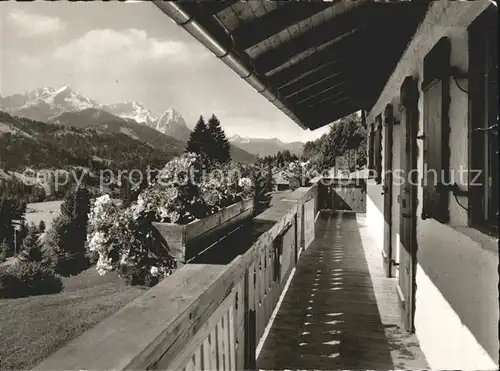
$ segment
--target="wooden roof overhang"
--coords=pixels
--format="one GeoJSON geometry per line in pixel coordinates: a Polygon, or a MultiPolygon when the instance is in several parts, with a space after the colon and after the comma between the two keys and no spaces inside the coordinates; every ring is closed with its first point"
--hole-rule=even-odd
{"type": "Polygon", "coordinates": [[[316,1],[194,1],[172,2],[154,1],[157,6],[204,45],[270,101],[303,128],[316,129],[358,110],[371,108],[426,13],[431,1],[412,1],[378,2],[358,0],[316,1]]]}

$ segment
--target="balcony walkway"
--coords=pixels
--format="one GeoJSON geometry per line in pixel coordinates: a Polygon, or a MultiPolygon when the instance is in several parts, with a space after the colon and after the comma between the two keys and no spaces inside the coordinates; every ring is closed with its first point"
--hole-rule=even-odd
{"type": "Polygon", "coordinates": [[[322,211],[316,223],[316,239],[300,258],[297,269],[258,357],[256,366],[260,369],[386,369],[424,369],[428,367],[415,335],[406,333],[401,326],[396,290],[396,280],[384,277],[381,254],[367,233],[364,214],[338,212],[335,216],[322,211]]]}

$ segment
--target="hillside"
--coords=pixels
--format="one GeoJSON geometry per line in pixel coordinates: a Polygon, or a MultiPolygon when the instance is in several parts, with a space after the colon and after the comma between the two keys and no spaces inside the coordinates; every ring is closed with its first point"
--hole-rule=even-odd
{"type": "Polygon", "coordinates": [[[148,144],[160,150],[179,154],[183,152],[185,148],[185,143],[172,137],[168,136],[153,129],[148,126],[137,124],[134,120],[120,118],[104,110],[95,108],[89,108],[81,111],[71,112],[66,112],[53,118],[50,123],[84,129],[93,127],[108,133],[123,134],[131,138],[148,144]]]}
{"type": "MultiPolygon", "coordinates": [[[[134,139],[139,140],[163,151],[172,152],[179,154],[185,151],[186,142],[165,134],[148,126],[139,124],[130,119],[123,119],[103,110],[95,108],[91,108],[80,111],[72,112],[67,112],[53,118],[50,122],[56,124],[79,128],[89,128],[93,127],[109,133],[116,133],[124,134],[134,139]]],[[[251,163],[256,160],[256,156],[237,147],[231,145],[231,157],[233,161],[245,163],[251,163]]],[[[187,134],[186,136],[189,137],[190,130],[186,126],[187,134]]]]}
{"type": "Polygon", "coordinates": [[[108,132],[94,128],[70,128],[58,125],[51,125],[41,122],[19,117],[14,117],[0,110],[0,168],[7,170],[23,170],[28,167],[36,169],[61,169],[72,166],[86,166],[98,159],[107,159],[111,168],[124,169],[143,168],[148,165],[155,166],[161,166],[170,159],[181,152],[178,148],[173,148],[162,150],[146,144],[123,133],[108,132]]]}

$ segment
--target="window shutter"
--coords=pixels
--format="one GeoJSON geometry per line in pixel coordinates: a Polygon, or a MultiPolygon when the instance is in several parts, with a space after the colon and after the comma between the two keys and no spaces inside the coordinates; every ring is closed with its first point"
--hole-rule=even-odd
{"type": "Polygon", "coordinates": [[[449,184],[449,122],[450,84],[450,43],[448,38],[442,38],[424,59],[424,80],[422,86],[424,101],[424,128],[423,160],[424,164],[423,175],[423,203],[422,218],[433,218],[444,223],[449,221],[448,189],[443,184],[449,184]]]}
{"type": "Polygon", "coordinates": [[[488,130],[498,124],[498,15],[495,7],[491,7],[477,18],[469,28],[469,81],[468,90],[470,115],[469,116],[469,168],[471,172],[469,176],[469,184],[468,191],[469,221],[471,225],[489,230],[498,233],[498,195],[499,191],[498,142],[498,129],[488,130]]]}
{"type": "Polygon", "coordinates": [[[376,183],[380,185],[382,178],[382,119],[380,115],[376,119],[377,126],[376,130],[375,141],[375,163],[376,183]]]}
{"type": "Polygon", "coordinates": [[[369,141],[369,163],[368,168],[371,170],[373,170],[375,166],[374,165],[374,146],[375,142],[374,140],[375,136],[374,129],[374,124],[370,124],[369,141]]]}

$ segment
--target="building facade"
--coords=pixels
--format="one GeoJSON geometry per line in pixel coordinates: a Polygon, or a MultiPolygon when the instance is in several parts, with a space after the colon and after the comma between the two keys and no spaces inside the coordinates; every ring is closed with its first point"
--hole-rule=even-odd
{"type": "Polygon", "coordinates": [[[498,369],[498,187],[498,91],[497,10],[495,5],[465,10],[462,2],[437,2],[432,5],[368,117],[370,166],[372,175],[368,182],[367,199],[368,224],[376,238],[388,275],[398,278],[398,292],[405,328],[416,333],[430,366],[437,369],[498,369]]]}

